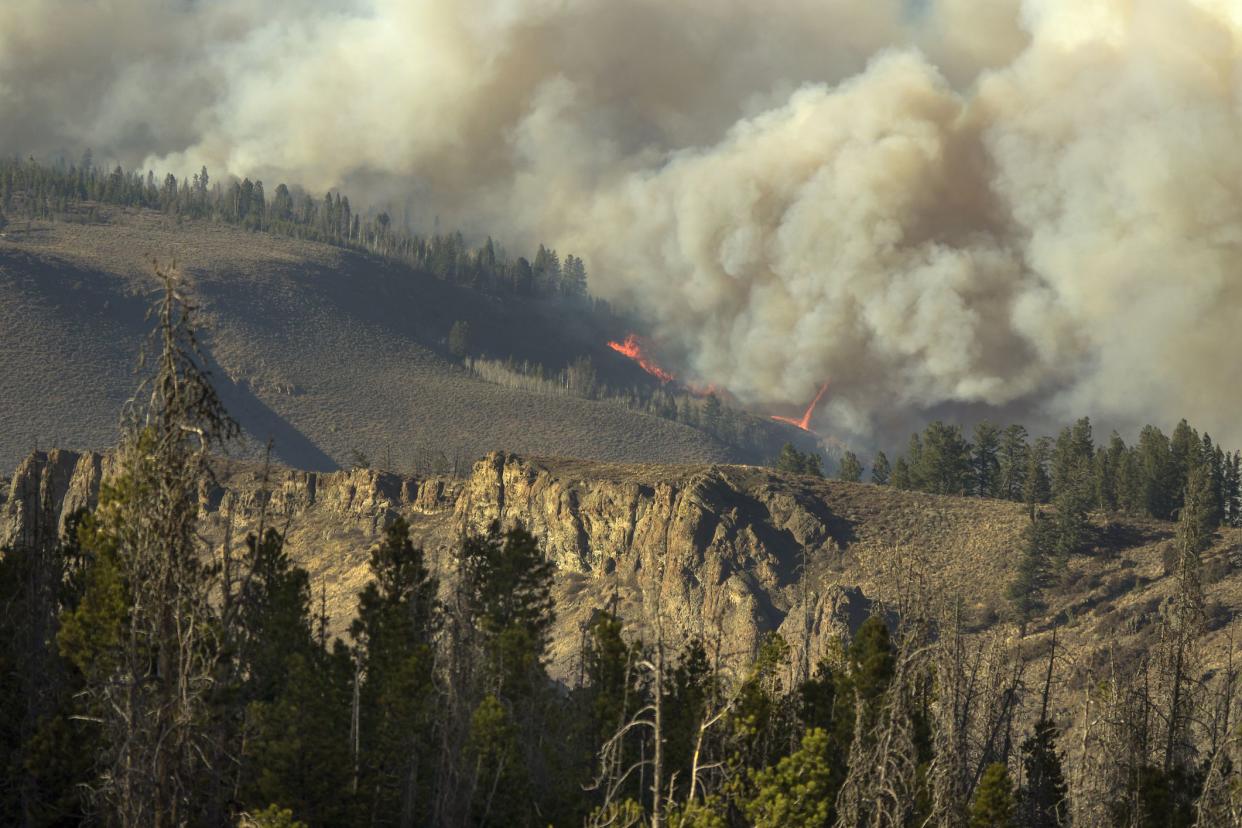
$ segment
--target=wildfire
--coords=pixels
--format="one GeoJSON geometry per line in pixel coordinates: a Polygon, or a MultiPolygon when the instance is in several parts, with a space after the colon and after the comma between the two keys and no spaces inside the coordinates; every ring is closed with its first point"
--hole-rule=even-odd
{"type": "Polygon", "coordinates": [[[645,371],[663,383],[668,383],[675,379],[672,374],[664,370],[649,357],[644,352],[640,341],[636,335],[631,333],[627,335],[623,342],[609,341],[608,346],[615,351],[634,361],[645,371]]]}
{"type": "Polygon", "coordinates": [[[789,424],[808,432],[814,433],[810,427],[810,421],[817,406],[828,389],[829,383],[825,382],[802,416],[800,420],[777,415],[771,415],[771,419],[789,424]]]}

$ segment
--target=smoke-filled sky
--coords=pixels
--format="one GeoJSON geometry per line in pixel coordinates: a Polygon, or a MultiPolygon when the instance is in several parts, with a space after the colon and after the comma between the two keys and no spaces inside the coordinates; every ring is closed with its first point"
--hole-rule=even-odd
{"type": "Polygon", "coordinates": [[[0,4],[0,151],[75,156],[89,145],[98,159],[180,173],[198,168],[345,192],[410,212],[412,222],[491,232],[524,251],[540,240],[586,258],[595,292],[635,307],[680,370],[766,409],[794,413],[830,378],[833,385],[817,422],[845,436],[882,432],[930,411],[987,412],[1053,421],[1084,413],[1121,429],[1184,417],[1236,445],[1242,440],[1242,173],[1242,4],[1230,0],[271,0],[3,0],[0,4]]]}

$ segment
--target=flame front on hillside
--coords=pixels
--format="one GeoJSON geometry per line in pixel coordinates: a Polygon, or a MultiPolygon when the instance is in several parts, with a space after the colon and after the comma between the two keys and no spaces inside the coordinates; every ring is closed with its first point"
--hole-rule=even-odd
{"type": "Polygon", "coordinates": [[[818,404],[828,389],[829,383],[825,382],[822,386],[817,394],[804,413],[801,419],[795,419],[778,415],[771,415],[771,419],[789,424],[809,433],[815,433],[810,427],[811,418],[818,404]]]}
{"type": "Polygon", "coordinates": [[[675,379],[673,375],[663,369],[648,356],[644,352],[641,342],[635,334],[631,333],[622,342],[612,341],[607,342],[610,348],[637,363],[643,370],[663,383],[671,382],[675,379]]]}

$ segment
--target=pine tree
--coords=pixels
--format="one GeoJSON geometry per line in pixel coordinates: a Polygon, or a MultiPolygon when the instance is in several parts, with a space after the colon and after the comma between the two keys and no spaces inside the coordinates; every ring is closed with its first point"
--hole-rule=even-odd
{"type": "Polygon", "coordinates": [[[859,482],[862,476],[863,470],[862,466],[856,455],[850,451],[846,451],[843,455],[838,468],[838,479],[847,482],[859,482]]]}
{"type": "Polygon", "coordinates": [[[923,443],[920,434],[916,432],[911,434],[908,444],[907,452],[905,457],[909,484],[906,488],[920,491],[925,489],[925,482],[921,476],[923,467],[923,443]]]}
{"type": "Polygon", "coordinates": [[[718,397],[713,393],[708,395],[704,402],[702,410],[702,421],[703,427],[709,434],[719,437],[722,429],[723,408],[718,397]]]}
{"type": "Polygon", "coordinates": [[[1014,828],[1014,809],[1013,786],[1005,764],[997,762],[989,765],[981,777],[970,811],[969,828],[1014,828]]]}
{"type": "Polygon", "coordinates": [[[896,664],[896,655],[887,627],[879,616],[871,616],[860,627],[847,652],[845,675],[841,679],[836,695],[837,710],[833,713],[837,730],[836,737],[843,750],[857,737],[868,739],[879,717],[884,695],[893,677],[896,664]],[[864,730],[855,734],[856,710],[864,730]]]}
{"type": "Polygon", "coordinates": [[[520,523],[503,532],[495,521],[484,535],[468,537],[462,546],[460,579],[467,621],[481,635],[479,659],[485,696],[477,703],[471,719],[470,752],[477,762],[478,786],[473,808],[478,819],[497,809],[522,822],[534,811],[537,792],[531,789],[531,779],[544,774],[553,758],[551,745],[542,738],[550,723],[546,716],[545,694],[550,690],[545,663],[549,632],[555,616],[551,590],[553,567],[534,537],[520,523]]]}
{"type": "Polygon", "coordinates": [[[824,730],[816,728],[806,732],[797,751],[780,759],[776,765],[757,772],[754,776],[753,784],[757,792],[744,808],[747,824],[762,828],[821,828],[829,823],[834,797],[833,783],[834,769],[830,754],[830,735],[824,730]]]}
{"type": "Polygon", "coordinates": [[[1140,480],[1142,508],[1149,516],[1159,519],[1170,519],[1179,502],[1177,488],[1178,472],[1167,437],[1156,427],[1149,425],[1142,429],[1137,448],[1137,458],[1140,480]]]}
{"type": "Polygon", "coordinates": [[[306,571],[293,565],[284,549],[284,539],[274,530],[268,530],[261,541],[253,535],[247,539],[246,579],[232,604],[238,613],[238,674],[244,678],[239,694],[246,718],[238,786],[244,802],[255,808],[278,804],[316,825],[340,823],[348,818],[351,767],[345,746],[348,742],[349,682],[354,672],[343,644],[331,655],[316,640],[312,619],[309,581],[306,571]]]}
{"type": "Polygon", "coordinates": [[[568,296],[576,298],[586,297],[588,291],[586,267],[581,259],[569,253],[565,260],[562,273],[563,292],[568,296]]]}
{"type": "Polygon", "coordinates": [[[425,567],[423,550],[411,544],[408,524],[399,516],[387,527],[383,540],[371,551],[370,568],[373,579],[359,596],[358,615],[350,628],[357,647],[362,682],[359,690],[360,798],[373,823],[389,822],[406,827],[425,822],[430,809],[429,791],[432,774],[424,759],[430,754],[433,682],[433,637],[436,614],[436,582],[425,567]]]}
{"type": "Polygon", "coordinates": [[[99,747],[97,729],[74,700],[82,688],[82,676],[55,648],[59,617],[74,610],[81,598],[80,570],[83,556],[77,542],[77,531],[83,512],[69,517],[63,538],[56,537],[56,515],[51,500],[57,470],[49,458],[43,464],[38,491],[16,493],[34,513],[34,518],[10,548],[0,550],[0,697],[6,701],[0,708],[0,823],[18,825],[65,825],[84,813],[84,794],[93,781],[94,759],[99,747]]]}
{"type": "Polygon", "coordinates": [[[1088,468],[1080,467],[1064,480],[1054,499],[1054,510],[1055,532],[1054,549],[1061,566],[1071,557],[1083,551],[1090,537],[1091,530],[1088,518],[1093,481],[1088,468]]]}
{"type": "Polygon", "coordinates": [[[1024,481],[1023,500],[1027,505],[1033,520],[1037,504],[1047,503],[1051,496],[1051,485],[1046,468],[1048,452],[1048,445],[1046,440],[1040,439],[1033,445],[1028,453],[1028,465],[1024,481]]]}
{"type": "Polygon", "coordinates": [[[1152,731],[1152,752],[1160,763],[1138,764],[1130,782],[1130,796],[1117,804],[1119,816],[1146,824],[1188,826],[1194,822],[1194,802],[1198,795],[1199,779],[1196,766],[1195,745],[1191,732],[1195,709],[1195,678],[1199,672],[1199,640],[1204,630],[1204,598],[1200,570],[1200,555],[1211,543],[1212,533],[1210,476],[1204,464],[1191,468],[1176,532],[1176,590],[1165,609],[1161,637],[1155,656],[1158,701],[1152,707],[1159,730],[1152,731]]]}
{"type": "Polygon", "coordinates": [[[1028,621],[1045,606],[1042,593],[1051,580],[1052,558],[1056,543],[1056,527],[1051,521],[1041,515],[1036,515],[1024,532],[1025,547],[1019,561],[1014,581],[1009,585],[1008,596],[1020,621],[1024,623],[1028,621]]]}
{"type": "Polygon", "coordinates": [[[1100,507],[1110,514],[1123,509],[1124,496],[1122,483],[1123,477],[1123,466],[1127,452],[1124,440],[1114,431],[1107,447],[1097,452],[1096,465],[1096,478],[1097,484],[1096,500],[1100,507]]]}
{"type": "Polygon", "coordinates": [[[710,763],[706,752],[711,749],[712,718],[719,712],[713,709],[723,692],[718,677],[701,640],[695,636],[686,643],[672,672],[665,706],[664,723],[666,735],[666,752],[670,779],[684,779],[687,791],[690,784],[698,782],[701,767],[710,763]]]}
{"type": "Polygon", "coordinates": [[[107,751],[104,795],[115,820],[123,824],[173,825],[197,815],[218,813],[217,804],[203,798],[220,789],[204,780],[210,778],[207,699],[218,657],[209,634],[216,622],[209,597],[216,585],[212,571],[203,565],[197,530],[199,486],[210,476],[209,451],[238,432],[212,387],[197,346],[191,306],[182,298],[172,275],[157,271],[166,288],[157,309],[159,349],[145,404],[135,410],[117,455],[116,474],[102,487],[98,507],[84,528],[83,546],[94,558],[81,605],[64,619],[58,639],[85,678],[85,696],[100,718],[107,751]]]}
{"type": "Polygon", "coordinates": [[[315,646],[311,622],[309,578],[305,570],[292,565],[284,546],[284,538],[274,529],[267,529],[262,540],[251,534],[246,540],[247,554],[244,562],[247,575],[238,594],[233,599],[237,617],[239,673],[246,677],[245,696],[247,700],[268,701],[275,699],[287,684],[285,660],[293,654],[307,655],[315,646]]]}
{"type": "Polygon", "coordinates": [[[805,474],[819,477],[823,475],[820,455],[800,452],[790,443],[785,443],[773,465],[779,471],[795,474],[805,474]]]}
{"type": "Polygon", "coordinates": [[[883,451],[878,451],[872,465],[871,479],[874,484],[879,485],[888,485],[892,474],[888,458],[883,451]]]}
{"type": "Polygon", "coordinates": [[[985,421],[977,424],[974,433],[974,441],[971,451],[971,462],[973,477],[971,493],[980,497],[998,497],[1001,492],[1001,468],[999,456],[1001,445],[1001,433],[997,427],[985,421]]]}
{"type": "Polygon", "coordinates": [[[1171,467],[1169,471],[1171,491],[1173,502],[1172,510],[1181,509],[1185,489],[1192,469],[1201,463],[1201,444],[1199,435],[1188,423],[1185,419],[1181,419],[1174,430],[1169,441],[1170,459],[1171,467]]]}
{"type": "Polygon", "coordinates": [[[911,475],[922,490],[936,494],[964,494],[970,481],[970,448],[962,436],[959,428],[937,421],[929,425],[923,434],[918,462],[911,466],[911,475]]]}
{"type": "Polygon", "coordinates": [[[254,701],[247,710],[248,719],[241,793],[242,800],[257,809],[265,803],[282,807],[314,826],[348,824],[355,812],[350,790],[353,778],[353,765],[349,751],[351,683],[354,674],[352,658],[339,640],[333,652],[315,650],[291,654],[284,662],[285,687],[270,701],[254,701]]]}
{"type": "Polygon", "coordinates": [[[1019,793],[1018,812],[1022,828],[1060,828],[1068,824],[1068,788],[1063,774],[1061,760],[1056,748],[1056,742],[1059,735],[1056,725],[1046,718],[1041,718],[1036,724],[1031,734],[1020,746],[1024,772],[1023,784],[1019,793]]]}
{"type": "Polygon", "coordinates": [[[895,489],[902,490],[909,490],[913,488],[909,467],[905,457],[899,457],[894,466],[891,478],[891,484],[895,489]]]}
{"type": "Polygon", "coordinates": [[[1117,469],[1116,483],[1118,508],[1126,514],[1141,514],[1145,512],[1144,479],[1137,448],[1128,446],[1124,451],[1117,469]]]}
{"type": "Polygon", "coordinates": [[[1086,417],[1079,419],[1072,427],[1064,428],[1056,440],[1051,459],[1051,495],[1056,496],[1065,488],[1073,486],[1093,497],[1094,487],[1084,487],[1090,477],[1095,458],[1095,449],[1090,421],[1086,417]]]}
{"type": "Polygon", "coordinates": [[[1225,510],[1230,526],[1242,526],[1242,452],[1235,450],[1227,459],[1225,464],[1224,487],[1224,495],[1225,510]]]}

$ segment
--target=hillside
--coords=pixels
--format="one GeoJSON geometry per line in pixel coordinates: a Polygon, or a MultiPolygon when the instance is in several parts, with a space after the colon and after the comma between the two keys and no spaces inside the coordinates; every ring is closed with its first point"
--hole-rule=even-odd
{"type": "Polygon", "coordinates": [[[379,466],[407,469],[462,466],[466,459],[496,449],[617,461],[707,462],[731,459],[730,449],[697,429],[608,402],[501,387],[478,379],[448,355],[444,342],[455,320],[468,322],[473,353],[559,366],[588,355],[602,372],[624,377],[637,370],[606,348],[606,339],[623,332],[600,330],[569,308],[548,302],[493,298],[362,253],[201,221],[181,223],[155,212],[102,208],[100,223],[16,222],[0,238],[0,467],[12,467],[36,445],[66,445],[97,449],[113,444],[122,403],[133,393],[135,360],[146,332],[145,310],[155,284],[150,260],[175,261],[185,275],[187,291],[202,310],[203,344],[227,407],[257,444],[273,438],[278,459],[300,468],[328,470],[351,464],[360,453],[379,466]]]}
{"type": "MultiPolygon", "coordinates": [[[[365,470],[324,474],[286,469],[274,470],[266,520],[287,530],[293,557],[311,573],[314,591],[323,591],[335,630],[343,632],[366,579],[367,550],[393,515],[405,515],[441,577],[452,576],[452,551],[463,531],[477,531],[492,520],[523,521],[543,542],[556,565],[552,674],[565,679],[575,671],[580,630],[593,611],[614,601],[629,628],[650,637],[657,605],[671,639],[694,635],[720,643],[722,655],[749,658],[765,632],[777,630],[813,658],[882,605],[896,606],[918,578],[934,593],[961,598],[965,628],[974,632],[993,630],[1037,663],[1055,626],[1061,651],[1056,684],[1063,722],[1071,723],[1082,686],[1100,680],[1110,658],[1124,660],[1151,650],[1158,628],[1158,611],[1173,587],[1164,562],[1174,527],[1161,522],[1096,517],[1093,550],[1073,558],[1060,584],[1049,595],[1049,610],[1018,637],[1004,592],[1013,578],[1027,516],[1021,504],[897,491],[887,487],[824,481],[745,466],[612,464],[562,459],[529,460],[495,452],[476,463],[467,479],[401,476],[365,470]]],[[[30,524],[36,492],[45,491],[60,514],[93,501],[104,464],[98,455],[55,452],[28,457],[0,496],[0,547],[30,524]]],[[[1223,665],[1241,632],[1242,576],[1237,567],[1242,529],[1221,529],[1203,560],[1208,614],[1204,668],[1223,665]]],[[[261,499],[260,468],[236,460],[221,467],[221,487],[205,495],[205,528],[219,555],[229,519],[235,539],[256,525],[261,499]]]]}

